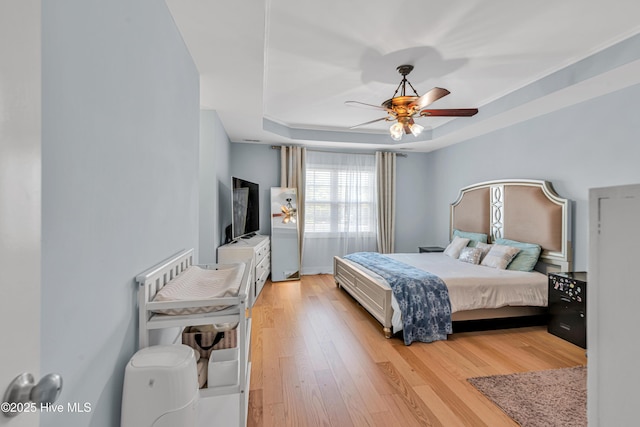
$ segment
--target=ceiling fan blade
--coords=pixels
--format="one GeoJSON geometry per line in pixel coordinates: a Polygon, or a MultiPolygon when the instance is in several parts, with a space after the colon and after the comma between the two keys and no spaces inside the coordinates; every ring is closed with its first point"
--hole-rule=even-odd
{"type": "Polygon", "coordinates": [[[470,109],[427,109],[420,111],[420,116],[426,117],[428,116],[437,117],[435,116],[446,117],[469,117],[474,115],[479,111],[475,107],[470,109]]]}
{"type": "Polygon", "coordinates": [[[393,111],[387,108],[377,105],[369,104],[357,101],[345,101],[345,105],[363,108],[372,108],[380,110],[389,112],[393,112],[393,111]]]}
{"type": "Polygon", "coordinates": [[[388,117],[385,117],[381,118],[370,121],[353,126],[349,127],[349,129],[352,129],[358,127],[363,126],[374,123],[380,121],[384,120],[388,120],[388,117]]]}
{"type": "Polygon", "coordinates": [[[415,102],[410,104],[409,107],[413,107],[416,109],[421,109],[443,97],[451,93],[447,89],[436,87],[429,91],[418,98],[415,102]]]}

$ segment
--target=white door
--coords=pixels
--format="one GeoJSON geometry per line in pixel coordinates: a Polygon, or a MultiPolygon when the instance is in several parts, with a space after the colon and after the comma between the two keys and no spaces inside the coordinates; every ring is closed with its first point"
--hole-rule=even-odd
{"type": "Polygon", "coordinates": [[[640,344],[637,338],[638,322],[638,302],[640,298],[640,285],[636,268],[640,228],[637,221],[640,216],[640,184],[596,189],[590,189],[590,203],[589,266],[587,286],[587,302],[588,396],[587,405],[589,426],[601,427],[638,425],[638,393],[637,388],[640,381],[640,368],[637,363],[640,358],[640,344]]]}
{"type": "MultiPolygon", "coordinates": [[[[2,334],[0,348],[0,400],[13,379],[23,372],[32,373],[37,383],[40,376],[40,261],[41,151],[41,27],[40,23],[41,9],[40,0],[1,0],[0,5],[0,293],[0,322],[2,334]]],[[[40,416],[36,413],[22,413],[11,419],[0,413],[0,426],[38,426],[40,416]]],[[[3,410],[8,410],[3,401],[3,410]]]]}

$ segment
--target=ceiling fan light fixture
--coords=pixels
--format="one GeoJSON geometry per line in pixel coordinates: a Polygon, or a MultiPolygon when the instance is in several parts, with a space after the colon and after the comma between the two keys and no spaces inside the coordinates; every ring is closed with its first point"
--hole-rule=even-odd
{"type": "Polygon", "coordinates": [[[418,137],[425,128],[421,125],[414,123],[414,116],[423,117],[431,116],[448,117],[469,117],[474,115],[478,112],[478,108],[454,109],[423,109],[450,93],[447,89],[436,87],[420,96],[406,76],[414,69],[412,65],[407,64],[397,67],[397,71],[402,75],[402,79],[392,97],[384,101],[380,106],[354,101],[344,101],[348,105],[372,107],[386,112],[387,116],[353,126],[349,129],[382,121],[398,121],[388,129],[393,140],[401,141],[403,133],[418,137]],[[407,92],[407,86],[413,91],[413,95],[407,92]]]}
{"type": "Polygon", "coordinates": [[[414,123],[409,126],[411,133],[416,137],[421,134],[421,133],[424,129],[424,127],[416,123],[414,123]]]}
{"type": "Polygon", "coordinates": [[[399,122],[395,122],[389,129],[390,134],[392,138],[396,141],[398,141],[402,139],[403,131],[403,124],[399,122]]]}

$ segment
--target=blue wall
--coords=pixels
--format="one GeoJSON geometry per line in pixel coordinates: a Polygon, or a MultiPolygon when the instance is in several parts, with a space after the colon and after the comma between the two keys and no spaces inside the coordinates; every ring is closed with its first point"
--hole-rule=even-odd
{"type": "Polygon", "coordinates": [[[60,372],[65,383],[58,403],[90,403],[91,412],[42,414],[41,426],[111,427],[119,425],[124,367],[137,348],[136,275],[183,248],[198,247],[198,177],[199,75],[164,2],[153,0],[117,0],[98,2],[79,0],[42,1],[42,283],[41,372],[60,372]]]}
{"type": "Polygon", "coordinates": [[[448,204],[455,200],[459,188],[478,182],[497,179],[514,178],[542,179],[551,181],[560,196],[573,200],[573,239],[575,270],[587,270],[588,246],[588,188],[636,183],[640,183],[640,145],[637,140],[640,133],[640,122],[637,117],[637,101],[640,96],[640,84],[629,88],[594,99],[449,147],[429,153],[428,168],[433,171],[434,195],[432,202],[436,209],[433,242],[443,245],[448,242],[449,213],[448,204]]]}
{"type": "Polygon", "coordinates": [[[429,155],[425,153],[411,153],[405,158],[397,157],[396,186],[396,233],[395,252],[418,252],[418,246],[428,246],[434,244],[432,236],[434,229],[433,218],[439,207],[433,203],[433,197],[435,186],[432,176],[432,172],[428,166],[429,155]]]}
{"type": "MultiPolygon", "coordinates": [[[[272,149],[270,145],[260,144],[238,143],[231,143],[231,165],[230,167],[231,175],[259,184],[260,194],[260,234],[271,235],[270,210],[270,187],[280,187],[280,151],[272,149]]],[[[231,199],[230,181],[230,177],[227,181],[227,200],[231,199]]],[[[228,224],[231,223],[230,207],[229,205],[228,224]]]]}
{"type": "Polygon", "coordinates": [[[217,259],[216,248],[224,242],[226,225],[231,222],[230,192],[229,188],[230,143],[227,135],[216,112],[209,110],[203,110],[200,114],[200,145],[199,168],[200,183],[199,190],[200,199],[199,204],[199,263],[215,263],[217,259]]]}

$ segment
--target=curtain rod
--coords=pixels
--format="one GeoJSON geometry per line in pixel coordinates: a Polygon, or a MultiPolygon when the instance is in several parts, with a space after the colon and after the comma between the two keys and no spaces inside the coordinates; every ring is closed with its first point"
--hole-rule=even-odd
{"type": "MultiPolygon", "coordinates": [[[[326,150],[322,150],[312,149],[307,148],[307,150],[311,151],[322,152],[340,154],[350,153],[353,154],[372,154],[374,153],[353,152],[347,152],[349,151],[342,152],[326,150]]],[[[395,152],[396,156],[401,157],[408,157],[408,154],[405,153],[395,152]]],[[[282,146],[272,145],[270,149],[279,150],[283,147],[282,146]]]]}

